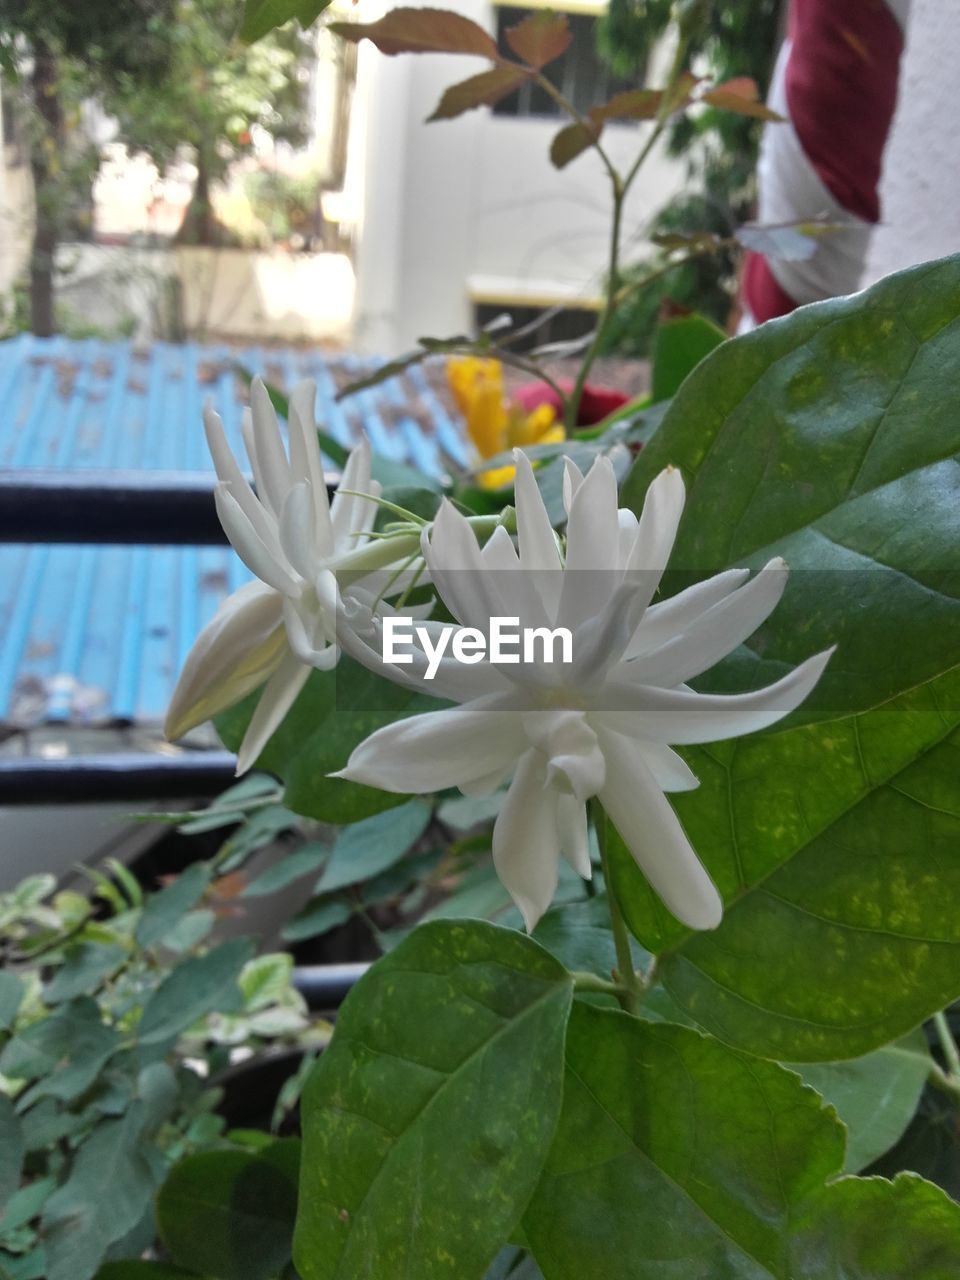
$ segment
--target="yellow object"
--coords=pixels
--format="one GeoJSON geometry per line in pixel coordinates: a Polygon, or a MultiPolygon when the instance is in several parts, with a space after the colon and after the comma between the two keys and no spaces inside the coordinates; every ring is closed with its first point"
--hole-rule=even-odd
{"type": "MultiPolygon", "coordinates": [[[[447,363],[448,384],[465,419],[469,436],[481,459],[491,458],[517,447],[560,442],[566,437],[552,405],[542,404],[528,414],[519,406],[510,402],[505,395],[501,362],[494,359],[466,356],[450,358],[447,363]]],[[[514,465],[479,471],[478,481],[483,488],[498,489],[511,483],[515,475],[514,465]]]]}

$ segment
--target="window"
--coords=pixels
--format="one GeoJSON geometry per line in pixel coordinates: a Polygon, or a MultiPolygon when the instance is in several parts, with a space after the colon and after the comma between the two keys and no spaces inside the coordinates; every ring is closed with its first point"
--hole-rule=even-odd
{"type": "MultiPolygon", "coordinates": [[[[567,15],[572,40],[564,56],[544,68],[544,74],[583,114],[593,106],[607,101],[614,93],[638,87],[632,82],[615,77],[598,55],[596,47],[596,15],[575,13],[567,15]]],[[[546,91],[537,85],[527,83],[493,107],[494,114],[503,116],[560,118],[563,113],[546,91]]],[[[505,32],[523,20],[531,11],[524,8],[497,6],[497,38],[500,49],[507,57],[513,57],[505,40],[505,32]]]]}

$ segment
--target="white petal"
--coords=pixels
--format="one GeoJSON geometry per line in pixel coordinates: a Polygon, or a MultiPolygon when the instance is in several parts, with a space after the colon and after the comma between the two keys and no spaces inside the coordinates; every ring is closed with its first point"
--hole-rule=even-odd
{"type": "Polygon", "coordinates": [[[281,593],[288,595],[300,593],[300,585],[277,556],[265,542],[248,518],[235,498],[229,486],[221,483],[215,487],[215,501],[219,519],[234,549],[247,566],[256,576],[281,593]]]}
{"type": "Polygon", "coordinates": [[[633,512],[627,509],[621,508],[618,512],[618,519],[619,531],[617,564],[621,568],[625,568],[631,557],[636,542],[639,526],[639,522],[633,512]]]}
{"type": "Polygon", "coordinates": [[[603,784],[605,773],[604,759],[595,733],[582,712],[568,709],[551,709],[528,712],[523,716],[523,726],[530,743],[538,748],[546,759],[546,778],[548,783],[574,795],[581,804],[598,793],[603,784]]]}
{"type": "Polygon", "coordinates": [[[727,570],[701,582],[696,583],[670,598],[647,608],[624,656],[628,660],[656,648],[688,627],[694,620],[743,584],[751,576],[746,568],[727,570]]]}
{"type": "Polygon", "coordinates": [[[774,724],[799,706],[814,688],[833,652],[833,647],[807,660],[774,684],[762,689],[739,695],[702,694],[689,689],[665,689],[619,681],[610,681],[602,690],[603,705],[596,708],[603,711],[606,723],[616,723],[619,732],[664,743],[683,744],[707,743],[754,732],[774,724]]]}
{"type": "Polygon", "coordinates": [[[219,480],[226,485],[262,542],[275,554],[279,554],[279,543],[273,522],[254,493],[239,467],[228,445],[220,417],[208,406],[204,413],[204,427],[208,445],[219,480]]]}
{"type": "Polygon", "coordinates": [[[369,532],[376,520],[379,507],[374,499],[380,496],[381,486],[371,479],[372,453],[368,439],[364,435],[360,442],[351,452],[347,460],[331,506],[331,521],[338,549],[349,550],[360,544],[361,539],[355,535],[369,532]]]}
{"type": "MultiPolygon", "coordinates": [[[[536,579],[542,575],[519,571],[521,567],[512,539],[503,526],[498,526],[481,550],[481,558],[489,577],[490,585],[496,592],[500,617],[517,617],[521,628],[549,626],[549,619],[536,586],[536,579]]],[[[559,569],[555,577],[561,581],[559,569]]]]}
{"type": "Polygon", "coordinates": [[[197,637],[183,666],[167,712],[164,731],[168,738],[175,739],[240,700],[267,680],[282,660],[286,647],[282,625],[281,596],[259,582],[247,584],[225,600],[197,637]]]}
{"type": "Polygon", "coordinates": [[[279,668],[266,684],[238,751],[237,764],[237,774],[246,772],[255,762],[291,708],[310,674],[310,668],[299,662],[294,655],[288,654],[279,668]]]}
{"type": "Polygon", "coordinates": [[[274,515],[279,517],[284,497],[291,482],[290,468],[283,446],[277,416],[261,378],[254,378],[251,383],[250,392],[253,437],[255,444],[254,470],[261,499],[274,515]]]}
{"type": "Polygon", "coordinates": [[[669,559],[683,510],[685,495],[682,477],[679,470],[669,466],[653,480],[647,491],[633,548],[624,569],[625,576],[636,584],[638,592],[645,595],[647,603],[653,599],[669,559]]]}
{"type": "Polygon", "coordinates": [[[723,904],[715,885],[695,854],[675,813],[644,762],[631,748],[630,743],[613,735],[604,735],[602,739],[607,763],[607,782],[599,796],[606,812],[654,890],[677,919],[693,929],[712,929],[718,926],[722,917],[723,904]]]}
{"type": "Polygon", "coordinates": [[[564,456],[563,461],[564,471],[562,484],[564,509],[569,515],[575,494],[583,483],[584,477],[578,466],[568,456],[564,456]]]}
{"type": "Polygon", "coordinates": [[[532,931],[555,895],[558,878],[559,850],[556,809],[556,795],[552,788],[546,787],[543,761],[539,753],[532,748],[521,759],[493,829],[493,859],[497,874],[520,911],[528,931],[532,931]]]}
{"type": "Polygon", "coordinates": [[[514,456],[516,469],[515,486],[515,499],[518,543],[521,567],[528,570],[557,570],[561,568],[561,559],[556,537],[553,529],[528,456],[520,449],[515,449],[514,456]]]}
{"type": "Polygon", "coordinates": [[[288,562],[304,580],[312,581],[317,571],[318,553],[318,534],[316,522],[316,511],[309,485],[305,482],[297,482],[288,492],[283,502],[279,523],[279,535],[282,548],[288,562]]]}
{"type": "Polygon", "coordinates": [[[471,706],[440,710],[397,721],[375,732],[354,750],[345,768],[335,775],[393,792],[411,794],[436,792],[492,773],[499,768],[505,770],[525,746],[520,718],[510,710],[510,698],[499,694],[475,701],[471,706]]]}
{"type": "Polygon", "coordinates": [[[588,826],[586,806],[572,795],[560,793],[557,798],[556,816],[560,851],[571,867],[585,879],[592,879],[592,865],[590,855],[588,826]]]}
{"type": "Polygon", "coordinates": [[[438,592],[453,615],[464,625],[478,628],[486,634],[490,618],[503,615],[502,603],[491,575],[486,570],[473,529],[448,500],[444,498],[431,528],[425,531],[422,543],[423,554],[438,592]]]}
{"type": "Polygon", "coordinates": [[[787,566],[781,558],[774,558],[749,582],[728,595],[688,625],[686,629],[658,648],[624,665],[620,670],[628,678],[642,683],[672,687],[689,680],[709,669],[749,637],[774,610],[782,597],[788,575],[787,566]]]}
{"type": "Polygon", "coordinates": [[[603,613],[620,581],[617,563],[619,532],[616,476],[608,458],[598,457],[574,495],[568,520],[565,563],[561,596],[558,612],[558,622],[574,631],[586,621],[603,613]]]}
{"type": "Polygon", "coordinates": [[[332,555],[334,546],[334,539],[327,488],[320,452],[315,419],[316,386],[312,378],[299,383],[290,395],[288,422],[290,449],[291,472],[294,480],[306,480],[310,487],[315,513],[319,552],[324,555],[332,555]]]}

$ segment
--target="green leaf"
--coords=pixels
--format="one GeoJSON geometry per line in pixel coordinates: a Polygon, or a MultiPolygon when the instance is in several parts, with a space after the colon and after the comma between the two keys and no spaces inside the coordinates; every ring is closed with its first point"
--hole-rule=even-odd
{"type": "Polygon", "coordinates": [[[848,1129],[847,1147],[844,1172],[858,1172],[889,1150],[903,1135],[915,1112],[930,1072],[931,1060],[923,1030],[918,1030],[910,1036],[862,1058],[844,1062],[792,1066],[809,1086],[814,1088],[833,1106],[848,1129]]]}
{"type": "Polygon", "coordinates": [[[740,1048],[782,1061],[828,1061],[859,1057],[901,1036],[960,995],[960,806],[956,784],[960,718],[960,670],[862,715],[683,752],[701,782],[698,790],[674,797],[676,812],[727,903],[722,924],[714,932],[692,933],[673,920],[652,893],[618,837],[609,843],[612,880],[631,929],[649,950],[660,953],[659,975],[669,994],[693,1021],[740,1048]]]}
{"type": "Polygon", "coordinates": [[[153,1166],[140,1142],[144,1112],[142,1103],[134,1102],[123,1118],[102,1121],[78,1149],[66,1181],[49,1197],[44,1208],[42,1224],[47,1256],[48,1280],[87,1280],[95,1274],[111,1242],[120,1239],[137,1224],[148,1207],[154,1191],[153,1166]]]}
{"type": "Polygon", "coordinates": [[[456,12],[433,8],[412,8],[400,7],[390,11],[381,19],[373,23],[338,22],[330,24],[330,30],[355,44],[367,37],[385,54],[441,52],[478,55],[494,61],[498,58],[496,45],[490,35],[470,19],[456,12]]]}
{"type": "Polygon", "coordinates": [[[56,1179],[51,1177],[33,1180],[5,1198],[0,1197],[0,1235],[6,1234],[26,1225],[40,1213],[47,1198],[56,1188],[56,1179]]]}
{"type": "Polygon", "coordinates": [[[293,957],[283,951],[258,956],[248,962],[241,971],[238,982],[243,997],[244,1011],[251,1012],[264,1008],[280,999],[289,989],[293,967],[293,957]]]}
{"type": "Polygon", "coordinates": [[[334,898],[314,899],[296,916],[284,925],[281,935],[285,942],[295,942],[321,935],[349,920],[353,913],[351,906],[342,899],[334,898]]]}
{"type": "Polygon", "coordinates": [[[274,29],[296,18],[304,29],[310,26],[329,5],[332,0],[246,0],[239,38],[248,43],[254,43],[274,29]]]}
{"type": "Polygon", "coordinates": [[[532,12],[520,22],[506,30],[505,39],[509,48],[529,66],[539,69],[563,55],[570,45],[572,38],[566,14],[544,10],[532,12]]]}
{"type": "Polygon", "coordinates": [[[18,1187],[24,1154],[24,1143],[20,1123],[11,1101],[4,1093],[0,1093],[0,1232],[4,1229],[5,1206],[18,1187]]]}
{"type": "Polygon", "coordinates": [[[480,922],[435,922],[421,927],[367,972],[344,1003],[332,1040],[310,1078],[303,1098],[304,1156],[294,1258],[303,1280],[354,1280],[358,1276],[416,1276],[418,1280],[479,1278],[514,1226],[532,1190],[552,1136],[560,1104],[563,1036],[572,996],[572,979],[549,954],[525,936],[480,922]]]}
{"type": "Polygon", "coordinates": [[[65,962],[44,990],[44,1001],[51,1006],[83,995],[92,995],[106,979],[112,976],[126,959],[126,949],[121,945],[86,942],[79,942],[68,947],[65,952],[65,962]]]}
{"type": "Polygon", "coordinates": [[[812,1200],[805,1214],[797,1219],[789,1258],[790,1276],[815,1276],[819,1280],[947,1280],[960,1272],[960,1209],[941,1189],[913,1174],[899,1174],[892,1183],[882,1178],[841,1178],[812,1200]]]}
{"type": "MultiPolygon", "coordinates": [[[[588,972],[609,978],[617,965],[616,950],[610,924],[609,905],[605,895],[598,896],[553,909],[542,918],[533,935],[537,941],[559,959],[570,970],[588,972]]],[[[640,967],[643,957],[639,948],[634,945],[633,950],[636,966],[640,967]]]]}
{"type": "Polygon", "coordinates": [[[729,660],[698,680],[698,688],[758,687],[811,654],[837,643],[839,650],[797,719],[829,718],[864,710],[945,672],[956,663],[960,613],[957,549],[960,539],[960,419],[954,410],[960,380],[960,255],[893,275],[863,293],[805,308],[718,347],[687,379],[622,487],[625,504],[638,511],[649,483],[668,463],[682,468],[688,496],[663,592],[668,596],[691,580],[734,565],[758,566],[779,553],[793,570],[783,600],[764,627],[729,660]]]}
{"type": "Polygon", "coordinates": [[[695,1031],[672,1025],[647,1023],[577,1003],[571,1016],[567,1042],[567,1072],[560,1125],[540,1182],[523,1219],[523,1231],[546,1280],[576,1280],[596,1275],[608,1280],[662,1280],[665,1275],[788,1280],[909,1277],[938,1280],[952,1274],[960,1254],[960,1208],[919,1179],[915,1202],[906,1213],[897,1186],[876,1180],[876,1210],[884,1206],[892,1221],[883,1228],[888,1239],[899,1233],[901,1258],[916,1258],[921,1266],[870,1270],[869,1242],[856,1236],[864,1189],[875,1185],[854,1179],[828,1184],[843,1159],[843,1131],[832,1112],[787,1069],[740,1054],[695,1031]],[[934,1202],[935,1248],[928,1241],[923,1216],[934,1202]],[[839,1221],[848,1206],[853,1234],[839,1221]]]}
{"type": "Polygon", "coordinates": [[[135,931],[136,942],[142,947],[148,947],[163,941],[165,937],[199,901],[210,882],[211,870],[206,863],[197,863],[186,868],[174,881],[159,892],[150,896],[145,905],[135,931]]]}
{"type": "Polygon", "coordinates": [[[285,1138],[257,1152],[230,1150],[201,1152],[183,1159],[169,1174],[157,1197],[157,1218],[160,1235],[174,1262],[195,1271],[207,1272],[221,1280],[272,1280],[289,1263],[297,1201],[297,1185],[300,1142],[285,1138]]]}
{"type": "Polygon", "coordinates": [[[197,1271],[187,1270],[165,1263],[136,1259],[126,1259],[107,1263],[96,1273],[96,1280],[197,1280],[197,1271]]]}
{"type": "Polygon", "coordinates": [[[652,403],[659,403],[674,396],[684,381],[700,362],[725,340],[726,336],[720,328],[703,316],[691,314],[671,317],[661,322],[655,331],[652,356],[652,403]]]}
{"type": "MultiPolygon", "coordinates": [[[[403,803],[404,797],[327,776],[344,767],[353,748],[378,728],[401,717],[437,708],[444,704],[391,683],[344,657],[331,672],[312,672],[303,691],[260,758],[260,767],[278,775],[286,784],[284,803],[299,814],[334,823],[350,823],[403,803]]],[[[257,694],[217,718],[217,726],[227,746],[234,751],[239,745],[257,701],[257,694]]]]}
{"type": "Polygon", "coordinates": [[[282,857],[253,880],[244,888],[242,896],[246,898],[262,896],[274,893],[309,874],[316,873],[330,855],[329,846],[316,842],[311,842],[282,857]]]}
{"type": "Polygon", "coordinates": [[[200,1018],[213,1011],[228,1013],[238,1010],[242,1003],[238,980],[241,969],[250,957],[253,947],[251,939],[239,938],[224,943],[203,956],[188,959],[174,968],[148,1000],[137,1030],[138,1041],[143,1045],[160,1044],[175,1037],[200,1018]]]}
{"type": "Polygon", "coordinates": [[[0,1030],[7,1030],[12,1027],[24,995],[25,990],[23,982],[17,975],[10,971],[0,970],[0,1030]]]}
{"type": "Polygon", "coordinates": [[[121,1044],[114,1029],[103,1024],[98,1005],[86,996],[60,1006],[53,1014],[33,1023],[7,1043],[0,1056],[0,1073],[12,1078],[38,1081],[30,1092],[32,1099],[46,1095],[65,1101],[72,1101],[86,1091],[121,1044]]]}
{"type": "Polygon", "coordinates": [[[433,113],[428,118],[428,122],[452,119],[482,105],[494,105],[516,89],[526,81],[528,74],[523,68],[512,66],[500,66],[471,77],[446,89],[433,113]]]}
{"type": "Polygon", "coordinates": [[[327,894],[368,879],[393,865],[422,835],[431,818],[431,806],[423,800],[414,800],[385,813],[377,814],[345,828],[338,835],[323,873],[315,887],[315,893],[327,894]]]}

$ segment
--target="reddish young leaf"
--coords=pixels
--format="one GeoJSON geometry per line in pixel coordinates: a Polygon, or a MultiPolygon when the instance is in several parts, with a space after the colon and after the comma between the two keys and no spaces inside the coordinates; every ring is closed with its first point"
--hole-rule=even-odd
{"type": "Polygon", "coordinates": [[[600,135],[602,125],[598,122],[595,128],[576,123],[566,126],[555,135],[550,148],[550,158],[555,167],[562,169],[597,141],[600,135]]]}
{"type": "Polygon", "coordinates": [[[511,64],[488,70],[449,87],[444,93],[435,111],[428,117],[428,121],[451,119],[482,105],[493,105],[519,87],[530,74],[523,68],[511,64]]]}
{"type": "Polygon", "coordinates": [[[496,60],[498,55],[495,43],[489,34],[471,20],[453,11],[430,8],[399,8],[391,11],[377,21],[369,24],[346,22],[332,23],[330,29],[347,40],[356,43],[367,37],[385,54],[442,52],[472,54],[496,60]]]}
{"type": "Polygon", "coordinates": [[[625,119],[642,120],[651,119],[656,116],[663,98],[663,92],[659,90],[642,90],[619,92],[605,104],[591,109],[590,115],[593,120],[606,120],[625,119]]]}
{"type": "Polygon", "coordinates": [[[759,92],[756,84],[750,77],[738,77],[701,93],[701,100],[718,109],[730,111],[736,114],[769,121],[781,121],[785,118],[771,109],[759,100],[759,92]]]}
{"type": "Polygon", "coordinates": [[[507,30],[505,34],[506,41],[512,51],[528,65],[538,69],[559,57],[567,50],[572,39],[566,15],[543,10],[531,14],[517,25],[507,30]]]}

